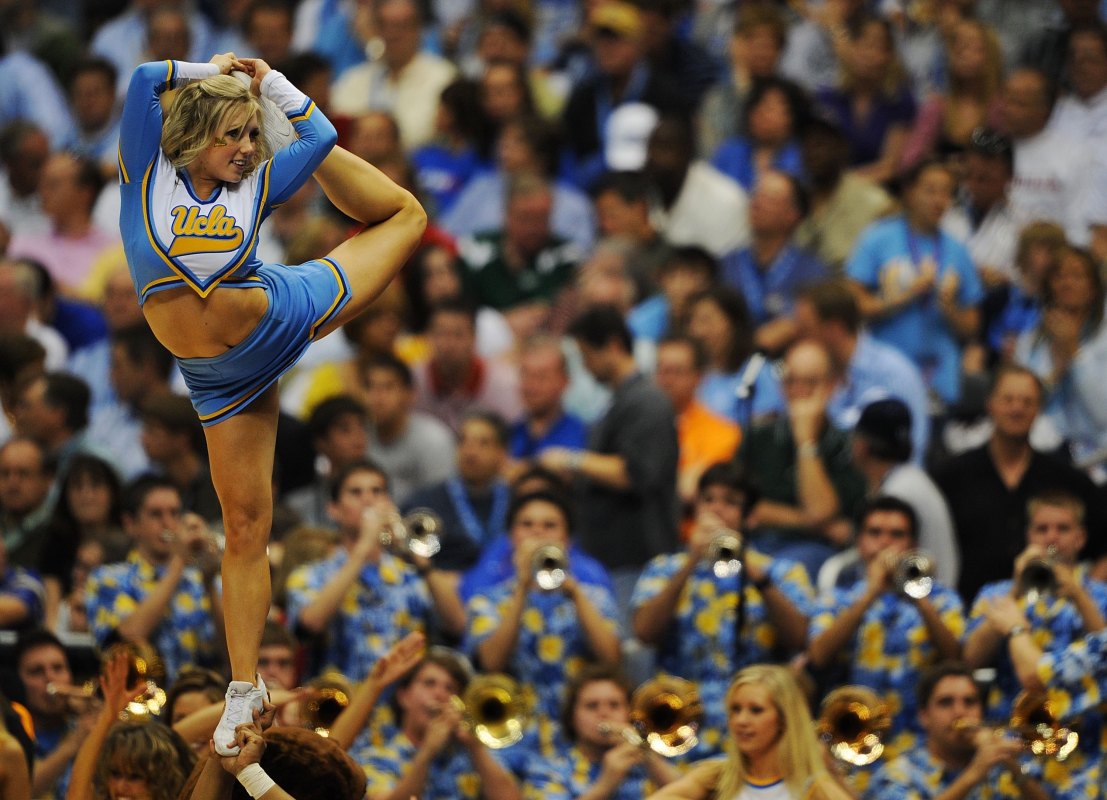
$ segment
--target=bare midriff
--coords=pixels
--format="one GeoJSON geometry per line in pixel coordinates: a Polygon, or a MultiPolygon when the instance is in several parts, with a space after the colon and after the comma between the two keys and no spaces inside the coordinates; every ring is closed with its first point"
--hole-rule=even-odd
{"type": "Polygon", "coordinates": [[[192,288],[180,287],[151,294],[143,306],[144,315],[156,337],[177,358],[206,358],[220,355],[241,342],[255,329],[267,310],[268,299],[264,288],[216,288],[205,298],[201,298],[192,288]]]}

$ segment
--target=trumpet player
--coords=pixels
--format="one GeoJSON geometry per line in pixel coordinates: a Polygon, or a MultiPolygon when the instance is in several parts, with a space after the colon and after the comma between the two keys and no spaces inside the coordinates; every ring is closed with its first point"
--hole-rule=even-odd
{"type": "Polygon", "coordinates": [[[467,626],[464,645],[485,672],[510,672],[536,694],[542,746],[548,747],[569,681],[579,674],[588,660],[617,665],[621,653],[617,629],[615,600],[608,575],[599,564],[570,546],[571,509],[560,495],[538,491],[514,499],[507,514],[514,572],[494,585],[477,591],[467,604],[467,626]],[[555,545],[562,554],[560,585],[546,589],[540,588],[533,554],[543,545],[555,545]]]}
{"type": "Polygon", "coordinates": [[[340,545],[330,557],[300,566],[291,573],[287,585],[287,615],[290,626],[310,636],[326,640],[320,661],[312,672],[332,667],[356,682],[365,678],[370,667],[385,654],[391,645],[413,631],[428,633],[436,609],[447,632],[458,634],[462,627],[462,610],[449,581],[428,563],[417,568],[384,549],[380,535],[388,516],[396,512],[389,494],[388,477],[378,465],[361,459],[343,467],[335,476],[328,511],[339,529],[340,545]]]}
{"type": "Polygon", "coordinates": [[[980,690],[966,664],[944,662],[924,672],[918,685],[917,700],[919,723],[924,733],[922,745],[904,752],[881,767],[874,776],[864,800],[991,800],[995,798],[1021,798],[1025,800],[1045,800],[1048,796],[1038,781],[1020,765],[1023,744],[983,725],[983,703],[980,690]]]}
{"type": "Polygon", "coordinates": [[[663,758],[633,739],[637,734],[626,735],[630,725],[630,688],[618,669],[595,664],[582,672],[569,686],[561,721],[565,742],[550,758],[528,760],[523,780],[524,797],[528,800],[637,800],[680,777],[678,770],[663,758]]]}
{"type": "Polygon", "coordinates": [[[646,644],[657,645],[660,668],[697,684],[703,701],[705,716],[695,757],[703,757],[719,751],[726,728],[725,692],[734,673],[742,667],[759,662],[782,660],[804,648],[814,597],[806,571],[798,562],[770,558],[749,545],[725,556],[721,576],[707,554],[717,536],[734,534],[743,528],[744,512],[754,498],[753,489],[731,465],[718,463],[708,468],[699,479],[695,505],[695,523],[684,553],[659,556],[650,561],[637,584],[632,601],[634,635],[646,644]],[[733,572],[726,567],[730,560],[740,558],[741,568],[733,572]]]}
{"type": "MultiPolygon", "coordinates": [[[[1012,579],[990,583],[982,588],[971,612],[964,656],[972,667],[995,667],[996,685],[990,697],[989,712],[1002,719],[1010,716],[1014,699],[1024,689],[1049,688],[1042,685],[1034,661],[1035,652],[1059,653],[1084,636],[1107,629],[1107,586],[1091,577],[1077,561],[1087,536],[1083,525],[1084,504],[1074,495],[1056,490],[1033,496],[1027,505],[1026,547],[1016,560],[1012,579]],[[1038,585],[1032,587],[1027,573],[1033,573],[1038,585]]],[[[1085,790],[1104,781],[1099,772],[1098,732],[1103,721],[1100,713],[1090,712],[1084,716],[1078,751],[1054,770],[1065,775],[1065,787],[1054,790],[1057,798],[1086,798],[1085,790]]]]}
{"type": "Polygon", "coordinates": [[[849,589],[836,589],[820,603],[811,623],[811,640],[807,650],[810,666],[828,671],[846,683],[871,687],[891,711],[891,723],[884,745],[889,757],[912,747],[920,731],[915,703],[915,688],[923,668],[960,655],[959,640],[965,626],[963,607],[957,592],[933,579],[929,594],[912,591],[897,580],[897,570],[904,556],[915,548],[918,540],[916,516],[911,506],[895,497],[877,497],[869,502],[859,518],[856,547],[865,571],[864,579],[849,589]]]}
{"type": "Polygon", "coordinates": [[[463,692],[469,680],[469,672],[461,659],[448,651],[438,649],[428,653],[398,681],[393,703],[398,730],[383,746],[366,748],[353,755],[369,776],[366,797],[370,800],[438,800],[443,797],[464,800],[521,800],[521,791],[514,777],[473,734],[456,704],[451,701],[463,692]]]}
{"type": "Polygon", "coordinates": [[[178,488],[166,478],[145,475],[132,482],[124,491],[124,529],[135,544],[125,561],[102,566],[91,572],[86,591],[86,606],[91,630],[101,648],[116,634],[125,642],[150,642],[162,658],[169,683],[185,665],[216,667],[222,657],[217,643],[224,641],[221,595],[216,582],[220,565],[210,531],[197,515],[182,515],[182,501],[178,488]]]}

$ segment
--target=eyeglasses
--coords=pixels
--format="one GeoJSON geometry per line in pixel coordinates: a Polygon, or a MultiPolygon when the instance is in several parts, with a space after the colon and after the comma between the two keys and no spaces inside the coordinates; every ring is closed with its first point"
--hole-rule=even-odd
{"type": "Polygon", "coordinates": [[[1012,143],[1011,138],[993,129],[982,127],[975,128],[970,137],[970,148],[974,151],[990,155],[1003,155],[1012,151],[1012,143]]]}

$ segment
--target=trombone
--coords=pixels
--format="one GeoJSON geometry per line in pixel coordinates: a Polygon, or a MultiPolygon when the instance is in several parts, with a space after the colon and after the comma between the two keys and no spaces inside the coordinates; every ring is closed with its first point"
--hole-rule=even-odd
{"type": "Polygon", "coordinates": [[[512,678],[504,674],[475,675],[460,697],[452,696],[451,703],[461,714],[464,721],[479,741],[490,749],[503,749],[519,742],[530,717],[531,701],[529,694],[512,678]]]}
{"type": "Polygon", "coordinates": [[[428,508],[416,508],[403,517],[394,514],[380,531],[380,540],[382,545],[395,555],[402,557],[412,555],[423,558],[431,558],[441,550],[441,532],[443,528],[441,518],[428,508]]]}
{"type": "Polygon", "coordinates": [[[568,562],[566,552],[560,547],[553,544],[546,544],[537,548],[532,555],[531,567],[535,582],[542,591],[553,591],[560,588],[568,577],[568,562]]]}
{"type": "Polygon", "coordinates": [[[828,746],[832,755],[838,760],[853,766],[865,766],[873,763],[881,757],[884,751],[883,737],[891,724],[891,718],[888,708],[870,688],[858,685],[846,685],[831,691],[823,701],[816,729],[819,736],[828,746]]]}
{"type": "Polygon", "coordinates": [[[304,725],[326,739],[330,735],[330,731],[337,719],[350,703],[351,691],[348,681],[343,674],[331,671],[323,674],[309,683],[308,688],[314,690],[300,702],[300,719],[304,725]]]}
{"type": "Polygon", "coordinates": [[[699,742],[697,732],[702,720],[703,710],[697,688],[692,682],[673,676],[660,676],[646,682],[635,691],[631,699],[630,726],[618,726],[608,723],[600,723],[600,732],[607,735],[618,731],[628,743],[666,757],[675,757],[689,752],[699,742]]]}
{"type": "MultiPolygon", "coordinates": [[[[1036,757],[1063,762],[1069,757],[1079,744],[1079,733],[1059,723],[1057,708],[1044,691],[1023,691],[1015,699],[1007,726],[990,728],[997,733],[1012,733],[1036,757]]],[[[954,723],[955,729],[976,731],[988,728],[978,723],[961,719],[954,723]]]]}
{"type": "Polygon", "coordinates": [[[706,561],[712,564],[712,569],[716,577],[722,579],[734,577],[741,573],[743,566],[741,559],[741,553],[743,542],[741,534],[737,531],[725,528],[719,528],[715,533],[708,547],[705,557],[706,561]]]}
{"type": "Polygon", "coordinates": [[[933,591],[935,566],[933,560],[923,552],[916,550],[901,554],[897,560],[893,574],[893,583],[898,593],[907,597],[918,600],[927,597],[933,591]]]}

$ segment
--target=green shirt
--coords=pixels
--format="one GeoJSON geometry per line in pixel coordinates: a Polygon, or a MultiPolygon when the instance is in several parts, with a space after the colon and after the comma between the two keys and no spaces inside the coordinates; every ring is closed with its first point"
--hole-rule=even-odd
{"type": "Polygon", "coordinates": [[[576,244],[553,235],[545,246],[519,270],[510,268],[504,257],[502,232],[491,232],[464,238],[458,244],[466,290],[470,297],[480,305],[503,311],[522,304],[537,301],[553,302],[557,294],[573,277],[582,254],[576,244]]]}

